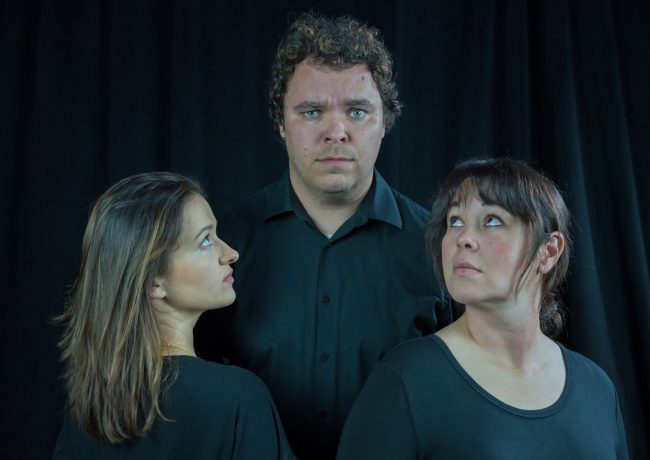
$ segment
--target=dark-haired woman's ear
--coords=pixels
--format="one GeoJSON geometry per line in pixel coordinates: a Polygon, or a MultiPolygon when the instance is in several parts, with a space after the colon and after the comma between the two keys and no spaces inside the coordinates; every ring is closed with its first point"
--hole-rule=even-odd
{"type": "Polygon", "coordinates": [[[149,298],[154,299],[161,300],[165,298],[167,294],[163,284],[162,280],[156,278],[152,284],[149,289],[149,298]]]}
{"type": "Polygon", "coordinates": [[[557,231],[553,231],[546,242],[542,244],[539,265],[539,271],[543,274],[549,273],[556,264],[565,248],[565,238],[563,234],[557,231]]]}

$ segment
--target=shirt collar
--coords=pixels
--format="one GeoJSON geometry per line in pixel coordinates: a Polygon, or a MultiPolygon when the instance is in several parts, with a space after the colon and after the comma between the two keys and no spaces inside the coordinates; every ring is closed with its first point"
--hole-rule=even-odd
{"type": "Polygon", "coordinates": [[[375,168],[374,175],[374,185],[370,192],[364,201],[368,200],[370,204],[369,218],[382,221],[390,224],[402,230],[402,220],[396,200],[393,191],[375,168]]]}
{"type": "MultiPolygon", "coordinates": [[[[394,194],[382,176],[375,168],[373,184],[352,219],[359,221],[366,221],[370,219],[382,221],[401,229],[403,225],[401,217],[394,194]]],[[[291,186],[287,169],[281,179],[271,186],[266,207],[263,212],[263,218],[266,220],[285,213],[292,212],[301,218],[310,220],[291,186]]]]}
{"type": "Polygon", "coordinates": [[[263,214],[264,221],[277,216],[289,212],[297,213],[298,203],[294,193],[290,184],[289,173],[287,169],[281,178],[270,186],[267,202],[263,214]]]}

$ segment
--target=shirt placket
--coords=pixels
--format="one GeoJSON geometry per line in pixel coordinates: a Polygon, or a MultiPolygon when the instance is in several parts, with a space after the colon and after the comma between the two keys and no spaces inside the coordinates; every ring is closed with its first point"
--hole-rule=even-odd
{"type": "Polygon", "coordinates": [[[320,255],[318,278],[318,284],[316,304],[317,315],[316,336],[316,347],[314,356],[315,380],[315,405],[316,416],[324,421],[331,420],[335,409],[336,377],[336,359],[337,327],[340,296],[338,295],[340,280],[336,275],[337,269],[334,265],[334,259],[331,255],[335,243],[329,242],[324,245],[320,255]]]}

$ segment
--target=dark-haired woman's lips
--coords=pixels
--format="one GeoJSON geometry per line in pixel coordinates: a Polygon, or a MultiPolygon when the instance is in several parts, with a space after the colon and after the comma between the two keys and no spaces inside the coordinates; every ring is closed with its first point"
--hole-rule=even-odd
{"type": "Polygon", "coordinates": [[[454,273],[461,276],[466,276],[475,274],[480,273],[479,269],[473,265],[465,261],[461,261],[454,265],[454,273]]]}

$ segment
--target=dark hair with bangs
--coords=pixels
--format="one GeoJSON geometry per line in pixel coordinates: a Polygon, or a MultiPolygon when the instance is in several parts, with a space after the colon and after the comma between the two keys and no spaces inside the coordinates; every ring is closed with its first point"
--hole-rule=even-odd
{"type": "Polygon", "coordinates": [[[517,218],[526,226],[528,250],[524,260],[521,278],[533,262],[541,245],[548,240],[552,232],[557,231],[565,236],[565,249],[555,266],[544,277],[542,283],[542,298],[540,308],[540,324],[543,332],[553,338],[562,330],[563,322],[561,306],[557,298],[557,291],[564,280],[568,269],[571,245],[570,228],[570,215],[561,193],[552,181],[523,162],[507,158],[493,158],[491,159],[471,159],[457,165],[440,185],[434,199],[431,216],[427,226],[426,238],[428,250],[433,262],[435,273],[441,285],[445,285],[442,267],[442,257],[441,252],[442,240],[447,230],[447,212],[457,202],[464,203],[475,195],[485,204],[499,206],[517,218]]]}
{"type": "Polygon", "coordinates": [[[381,96],[385,128],[387,133],[392,129],[395,119],[400,115],[402,105],[398,99],[398,92],[393,76],[393,64],[391,56],[381,38],[379,30],[362,23],[349,16],[330,18],[315,12],[311,11],[298,15],[291,23],[279,45],[272,67],[269,95],[271,116],[274,130],[279,133],[279,127],[284,124],[283,113],[285,95],[291,78],[297,65],[306,60],[333,70],[343,70],[361,64],[366,64],[381,96]]]}
{"type": "Polygon", "coordinates": [[[68,401],[68,409],[87,434],[100,442],[117,445],[145,435],[151,428],[156,418],[166,419],[159,408],[165,383],[170,384],[175,374],[164,372],[162,340],[148,291],[155,277],[166,272],[171,254],[178,246],[183,224],[183,215],[186,203],[194,196],[203,196],[202,188],[195,180],[173,173],[155,172],[135,175],[121,180],[107,190],[94,205],[84,235],[79,273],[64,311],[56,320],[66,326],[59,345],[65,365],[63,377],[68,401]]]}

